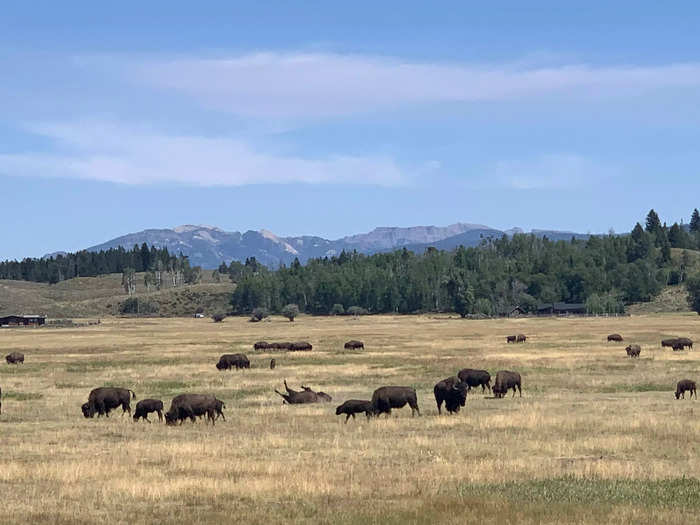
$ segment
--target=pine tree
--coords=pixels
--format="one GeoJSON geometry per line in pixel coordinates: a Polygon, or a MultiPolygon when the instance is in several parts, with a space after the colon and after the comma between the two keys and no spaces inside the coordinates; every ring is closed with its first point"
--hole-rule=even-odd
{"type": "Polygon", "coordinates": [[[656,234],[657,232],[661,230],[661,223],[658,214],[652,208],[647,215],[646,220],[646,225],[645,229],[648,233],[652,233],[656,234]]]}
{"type": "Polygon", "coordinates": [[[693,212],[692,214],[689,228],[691,232],[696,233],[696,232],[700,232],[700,213],[696,207],[693,212]]]}

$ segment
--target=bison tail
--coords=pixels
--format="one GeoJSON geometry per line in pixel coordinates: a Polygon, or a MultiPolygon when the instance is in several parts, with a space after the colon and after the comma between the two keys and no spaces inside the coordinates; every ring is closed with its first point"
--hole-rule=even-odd
{"type": "Polygon", "coordinates": [[[136,399],[136,395],[134,391],[129,389],[128,391],[131,393],[133,399],[136,399]]]}

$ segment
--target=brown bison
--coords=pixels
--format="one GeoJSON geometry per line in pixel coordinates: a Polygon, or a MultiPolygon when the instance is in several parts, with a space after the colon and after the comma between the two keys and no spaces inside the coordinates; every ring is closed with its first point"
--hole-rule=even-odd
{"type": "Polygon", "coordinates": [[[255,343],[254,342],[253,348],[254,346],[254,350],[265,350],[269,348],[270,348],[270,344],[268,342],[264,341],[259,341],[255,343]]]}
{"type": "Polygon", "coordinates": [[[681,347],[683,348],[688,347],[692,349],[693,347],[693,341],[690,339],[686,337],[680,337],[676,339],[676,344],[683,346],[681,347]]]}
{"type": "Polygon", "coordinates": [[[22,353],[14,351],[9,354],[5,357],[7,363],[10,364],[23,364],[25,356],[22,353]]]}
{"type": "Polygon", "coordinates": [[[615,333],[607,336],[607,341],[610,342],[610,341],[617,342],[621,342],[623,341],[623,337],[619,334],[615,333]]]}
{"type": "Polygon", "coordinates": [[[696,384],[693,380],[685,379],[678,382],[675,394],[676,399],[684,398],[685,391],[690,391],[691,400],[694,393],[697,400],[696,384]]]}
{"type": "Polygon", "coordinates": [[[379,415],[385,413],[390,416],[392,408],[401,408],[408,404],[411,408],[413,417],[417,412],[420,417],[420,413],[417,401],[417,395],[414,388],[402,386],[384,386],[375,390],[371,399],[373,415],[379,415]]]}
{"type": "Polygon", "coordinates": [[[516,343],[517,341],[517,335],[508,335],[510,336],[506,336],[506,339],[507,343],[516,343]]]}
{"type": "Polygon", "coordinates": [[[113,409],[122,406],[122,415],[127,411],[131,416],[130,400],[136,398],[135,393],[129,389],[114,387],[99,387],[91,391],[88,398],[88,402],[81,406],[85,418],[93,418],[95,415],[109,417],[109,412],[113,409]]]}
{"type": "Polygon", "coordinates": [[[310,343],[306,342],[296,342],[289,344],[288,350],[291,351],[311,351],[313,347],[310,343]]]}
{"type": "Polygon", "coordinates": [[[372,403],[367,400],[348,400],[336,408],[336,415],[346,414],[346,418],[345,423],[347,423],[350,417],[355,418],[355,414],[364,412],[368,420],[372,414],[372,403]]]}
{"type": "Polygon", "coordinates": [[[504,396],[509,389],[513,388],[513,398],[517,389],[522,397],[521,382],[521,377],[519,373],[510,371],[498,371],[496,375],[495,382],[492,390],[496,398],[500,398],[504,396]]]}
{"type": "Polygon", "coordinates": [[[677,343],[677,338],[669,338],[661,340],[661,344],[662,348],[665,347],[669,347],[673,348],[677,343]]]}
{"type": "Polygon", "coordinates": [[[194,423],[197,416],[206,416],[208,422],[215,424],[217,409],[217,400],[213,395],[203,394],[180,394],[171,400],[171,405],[169,409],[165,414],[165,420],[167,425],[182,424],[183,421],[188,418],[194,423]]]}
{"type": "Polygon", "coordinates": [[[449,377],[437,383],[434,387],[434,394],[439,414],[441,414],[441,410],[443,402],[448,413],[458,413],[461,407],[465,406],[469,386],[455,377],[449,377]]]}
{"type": "Polygon", "coordinates": [[[344,348],[353,350],[360,349],[364,350],[364,344],[362,341],[354,340],[350,340],[344,344],[344,348]]]}
{"type": "Polygon", "coordinates": [[[239,354],[225,354],[221,356],[217,364],[216,363],[216,368],[220,370],[229,370],[233,368],[240,369],[250,369],[250,364],[249,360],[245,354],[237,353],[239,354]]]}
{"type": "Polygon", "coordinates": [[[625,349],[628,356],[632,358],[637,357],[637,359],[640,355],[641,349],[640,345],[636,344],[630,344],[625,349]]]}
{"type": "Polygon", "coordinates": [[[302,385],[302,391],[296,391],[289,388],[285,379],[284,384],[287,394],[284,394],[275,389],[275,392],[284,399],[283,403],[294,404],[303,404],[323,402],[328,402],[332,401],[332,397],[324,392],[315,392],[310,388],[302,385]]]}
{"type": "Polygon", "coordinates": [[[517,343],[526,342],[526,336],[523,334],[517,334],[516,339],[516,341],[517,343]]]}
{"type": "Polygon", "coordinates": [[[147,417],[149,413],[156,412],[160,422],[164,419],[162,413],[163,409],[163,401],[156,399],[146,399],[139,401],[136,405],[133,418],[136,423],[140,417],[150,423],[150,421],[147,417]]]}
{"type": "Polygon", "coordinates": [[[490,384],[491,378],[490,374],[486,370],[470,369],[465,368],[460,371],[457,376],[459,380],[467,384],[471,388],[475,388],[481,385],[482,393],[487,389],[491,392],[491,386],[490,384]]]}

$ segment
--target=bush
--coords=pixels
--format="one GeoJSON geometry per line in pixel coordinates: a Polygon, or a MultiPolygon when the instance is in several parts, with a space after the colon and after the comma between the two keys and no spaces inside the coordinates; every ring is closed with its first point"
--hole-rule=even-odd
{"type": "Polygon", "coordinates": [[[345,314],[345,310],[342,304],[335,303],[332,307],[330,311],[330,315],[343,315],[345,314]]]}
{"type": "Polygon", "coordinates": [[[347,309],[347,314],[355,316],[363,315],[367,315],[368,314],[368,310],[364,308],[357,306],[352,306],[347,309]]]}
{"type": "Polygon", "coordinates": [[[300,311],[298,305],[294,304],[288,304],[281,310],[281,314],[285,317],[289,319],[290,322],[293,322],[295,318],[299,315],[300,311]]]}
{"type": "Polygon", "coordinates": [[[214,322],[221,322],[224,320],[225,316],[225,314],[221,313],[215,313],[217,314],[213,314],[211,317],[214,322]]]}
{"type": "Polygon", "coordinates": [[[692,310],[700,314],[700,274],[691,277],[686,280],[686,286],[689,295],[688,300],[690,306],[692,310]]]}
{"type": "Polygon", "coordinates": [[[269,316],[269,314],[266,309],[258,307],[254,309],[251,315],[250,321],[253,322],[257,322],[269,316]]]}
{"type": "Polygon", "coordinates": [[[160,307],[159,302],[152,301],[145,299],[140,299],[136,297],[131,297],[122,302],[119,303],[119,313],[124,314],[150,315],[159,313],[160,307]]]}

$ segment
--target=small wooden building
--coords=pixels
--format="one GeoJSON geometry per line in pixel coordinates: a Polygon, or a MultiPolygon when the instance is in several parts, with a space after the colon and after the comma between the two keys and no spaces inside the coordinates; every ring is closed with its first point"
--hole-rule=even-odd
{"type": "Polygon", "coordinates": [[[24,326],[37,327],[45,324],[46,320],[46,316],[36,315],[10,315],[6,316],[0,317],[0,327],[13,327],[24,326]]]}
{"type": "Polygon", "coordinates": [[[555,303],[539,304],[537,311],[538,315],[577,315],[586,314],[586,309],[585,304],[581,303],[568,303],[559,302],[555,303]]]}

